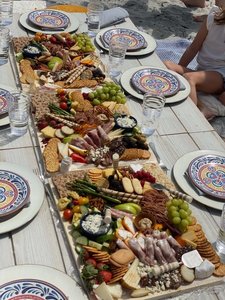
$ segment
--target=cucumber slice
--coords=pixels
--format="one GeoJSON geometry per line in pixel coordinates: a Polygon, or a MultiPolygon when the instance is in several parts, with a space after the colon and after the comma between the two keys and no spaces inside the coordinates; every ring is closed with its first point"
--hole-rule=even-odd
{"type": "Polygon", "coordinates": [[[88,213],[89,213],[89,211],[87,207],[83,205],[81,205],[80,208],[82,216],[88,213]]]}
{"type": "Polygon", "coordinates": [[[89,244],[89,246],[97,249],[100,250],[102,249],[102,245],[96,242],[89,240],[88,246],[89,244]]]}
{"type": "Polygon", "coordinates": [[[76,240],[77,245],[78,244],[87,246],[88,245],[88,241],[87,237],[83,236],[79,236],[76,240]]]}
{"type": "Polygon", "coordinates": [[[72,237],[76,240],[77,238],[81,236],[80,232],[76,230],[73,230],[71,233],[72,237]]]}
{"type": "Polygon", "coordinates": [[[102,235],[96,238],[96,242],[101,244],[105,242],[110,241],[114,238],[114,234],[105,234],[107,235],[102,235]]]}
{"type": "Polygon", "coordinates": [[[83,249],[81,245],[76,245],[75,248],[76,253],[79,254],[81,253],[83,249]]]}

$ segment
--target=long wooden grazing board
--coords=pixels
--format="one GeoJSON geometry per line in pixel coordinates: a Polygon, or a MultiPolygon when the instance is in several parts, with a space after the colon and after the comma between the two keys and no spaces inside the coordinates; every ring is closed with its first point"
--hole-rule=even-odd
{"type": "Polygon", "coordinates": [[[145,150],[142,148],[149,149],[145,137],[139,133],[132,133],[132,137],[125,137],[124,132],[120,129],[114,127],[114,115],[130,115],[126,104],[117,104],[114,102],[103,102],[102,105],[92,106],[90,102],[83,97],[82,91],[69,92],[62,90],[57,93],[48,93],[38,92],[32,95],[33,117],[33,123],[37,137],[37,141],[40,146],[44,159],[47,172],[52,173],[59,171],[60,167],[60,162],[63,156],[69,156],[74,152],[82,156],[70,166],[70,171],[80,168],[85,168],[93,166],[95,164],[93,156],[90,157],[89,152],[97,153],[98,149],[108,149],[106,155],[103,154],[103,163],[99,163],[103,167],[112,164],[112,156],[114,152],[119,153],[123,162],[139,161],[149,161],[154,159],[149,150],[145,150]],[[62,95],[59,93],[64,93],[63,95],[66,99],[76,97],[76,101],[70,101],[73,103],[79,101],[75,116],[70,114],[67,119],[59,115],[53,114],[49,107],[49,103],[57,108],[60,107],[62,95]],[[47,143],[53,139],[55,144],[60,144],[62,150],[60,151],[59,145],[51,148],[49,157],[55,158],[55,161],[47,158],[45,154],[47,143]],[[68,129],[68,134],[64,134],[58,125],[68,129]],[[88,163],[82,163],[83,156],[88,163]],[[137,140],[137,147],[132,142],[137,140]],[[132,143],[131,145],[128,144],[128,138],[132,143]],[[50,167],[47,166],[47,159],[50,167]],[[126,142],[122,142],[122,140],[126,139],[126,142]],[[75,138],[78,141],[74,142],[75,138]],[[138,140],[140,137],[142,141],[138,140]],[[73,147],[75,144],[76,148],[73,147]]]}
{"type": "MultiPolygon", "coordinates": [[[[79,257],[75,249],[76,244],[71,234],[71,230],[72,228],[71,224],[63,219],[63,212],[57,209],[57,205],[58,201],[57,196],[66,197],[68,190],[67,183],[76,179],[82,178],[86,174],[92,170],[90,169],[88,170],[82,170],[66,173],[68,174],[54,176],[51,180],[51,184],[52,184],[55,190],[55,187],[59,195],[55,196],[55,205],[67,237],[77,268],[81,270],[82,267],[80,263],[79,257]]],[[[169,289],[167,290],[153,293],[149,292],[148,296],[136,298],[130,298],[124,294],[122,298],[117,299],[140,299],[144,300],[151,299],[165,299],[165,297],[169,297],[176,296],[206,287],[217,285],[223,281],[221,277],[212,276],[202,280],[195,280],[190,284],[182,284],[178,289],[174,290],[169,289]]],[[[145,164],[143,166],[144,170],[148,171],[156,178],[156,182],[160,182],[169,188],[174,188],[174,185],[157,164],[145,164]]],[[[87,290],[86,285],[83,289],[87,290]]]]}

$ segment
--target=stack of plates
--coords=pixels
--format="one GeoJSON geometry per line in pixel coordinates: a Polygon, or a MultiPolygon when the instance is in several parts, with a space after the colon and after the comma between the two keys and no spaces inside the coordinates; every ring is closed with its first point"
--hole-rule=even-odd
{"type": "Polygon", "coordinates": [[[217,209],[222,210],[225,198],[225,153],[217,151],[209,150],[200,150],[192,152],[186,154],[179,159],[178,159],[173,168],[173,174],[175,179],[177,183],[181,188],[184,192],[190,195],[197,201],[207,206],[217,209]]]}
{"type": "Polygon", "coordinates": [[[109,45],[111,38],[121,40],[126,40],[128,43],[128,47],[126,55],[129,56],[135,56],[145,55],[154,51],[156,47],[156,43],[155,39],[146,33],[130,29],[124,28],[117,28],[113,27],[111,28],[103,29],[97,34],[96,39],[97,44],[102,48],[108,51],[109,45]]]}
{"type": "Polygon", "coordinates": [[[187,170],[188,176],[193,184],[196,188],[201,190],[204,194],[215,198],[225,200],[225,157],[217,155],[203,155],[193,159],[190,163],[187,170]]]}
{"type": "Polygon", "coordinates": [[[28,14],[28,18],[29,22],[36,26],[40,29],[50,29],[54,30],[57,29],[61,29],[63,30],[67,28],[70,22],[70,21],[69,17],[65,14],[59,11],[55,10],[36,10],[34,11],[33,11],[28,14]]]}
{"type": "Polygon", "coordinates": [[[161,94],[166,97],[166,103],[173,103],[184,100],[189,96],[190,92],[190,86],[187,80],[182,76],[172,71],[161,68],[152,67],[148,66],[140,66],[129,69],[123,73],[120,80],[122,86],[126,92],[135,97],[142,100],[145,93],[161,94]]]}
{"type": "Polygon", "coordinates": [[[59,11],[58,10],[42,9],[44,10],[37,10],[29,12],[27,12],[21,15],[19,21],[22,26],[31,31],[36,32],[40,32],[48,34],[51,34],[64,31],[67,32],[73,32],[77,30],[79,26],[79,22],[77,18],[68,13],[59,11]]]}
{"type": "Polygon", "coordinates": [[[8,232],[18,228],[23,225],[30,221],[38,212],[43,202],[45,193],[43,185],[38,177],[31,170],[24,167],[20,165],[4,162],[0,162],[0,234],[8,232]]]}
{"type": "Polygon", "coordinates": [[[8,105],[10,101],[13,101],[13,97],[9,91],[5,89],[1,88],[0,89],[0,129],[3,126],[9,125],[8,109],[8,105]]]}

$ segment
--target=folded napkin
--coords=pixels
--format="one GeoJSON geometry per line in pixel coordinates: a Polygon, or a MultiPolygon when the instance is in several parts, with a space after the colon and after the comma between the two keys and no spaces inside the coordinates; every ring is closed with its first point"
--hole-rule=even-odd
{"type": "Polygon", "coordinates": [[[117,7],[113,8],[103,11],[100,17],[100,28],[102,28],[117,24],[123,22],[124,22],[126,17],[129,17],[129,13],[124,9],[121,7],[117,7]]]}

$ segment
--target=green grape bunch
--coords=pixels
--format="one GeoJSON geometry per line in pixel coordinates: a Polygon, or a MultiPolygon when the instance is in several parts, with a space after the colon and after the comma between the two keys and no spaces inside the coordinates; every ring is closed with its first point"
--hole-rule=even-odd
{"type": "Polygon", "coordinates": [[[182,233],[187,231],[188,226],[191,225],[192,221],[192,217],[191,216],[192,212],[189,207],[189,204],[185,201],[182,199],[178,199],[174,198],[174,199],[167,201],[166,205],[167,209],[167,214],[170,221],[178,230],[182,232],[182,233]]]}
{"type": "Polygon", "coordinates": [[[81,33],[74,35],[75,42],[76,40],[77,45],[81,50],[81,51],[86,53],[95,51],[95,48],[90,38],[87,34],[81,33]]]}
{"type": "Polygon", "coordinates": [[[120,104],[125,104],[126,102],[126,98],[120,86],[113,82],[107,82],[103,84],[103,85],[92,92],[91,91],[88,95],[89,100],[93,102],[91,103],[94,105],[100,105],[102,102],[107,101],[113,101],[120,104]]]}

